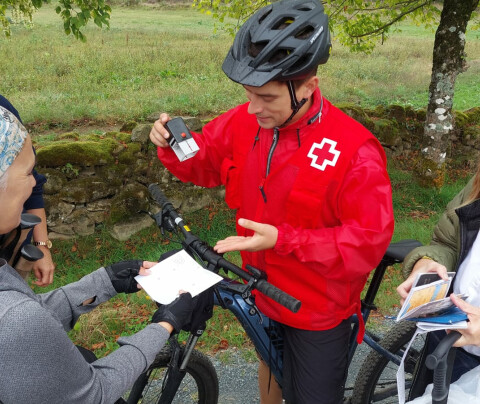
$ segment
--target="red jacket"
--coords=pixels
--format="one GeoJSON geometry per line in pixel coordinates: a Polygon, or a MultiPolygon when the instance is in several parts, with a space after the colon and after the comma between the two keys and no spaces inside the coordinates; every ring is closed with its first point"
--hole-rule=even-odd
{"type": "MultiPolygon", "coordinates": [[[[330,329],[359,310],[361,293],[369,273],[380,261],[391,239],[394,225],[390,183],[386,170],[386,159],[380,143],[361,125],[324,99],[320,117],[322,95],[316,90],[312,107],[300,120],[279,131],[276,146],[272,147],[274,130],[259,129],[255,116],[247,113],[248,103],[234,108],[204,126],[203,135],[194,134],[200,150],[195,157],[180,163],[171,150],[158,148],[158,157],[169,170],[181,180],[208,187],[224,184],[226,188],[226,200],[230,208],[237,209],[237,216],[278,227],[278,241],[273,249],[252,253],[242,251],[243,265],[250,264],[266,272],[269,282],[302,301],[301,309],[294,314],[258,292],[256,300],[258,306],[268,317],[296,328],[315,330],[330,329]],[[269,173],[266,177],[269,153],[270,157],[269,173]]],[[[237,226],[238,235],[249,235],[249,231],[237,226]]]]}

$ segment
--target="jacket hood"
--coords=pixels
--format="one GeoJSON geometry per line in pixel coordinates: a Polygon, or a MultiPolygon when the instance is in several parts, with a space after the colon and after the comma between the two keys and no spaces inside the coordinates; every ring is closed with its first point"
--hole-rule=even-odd
{"type": "Polygon", "coordinates": [[[34,295],[33,291],[17,272],[14,268],[13,268],[2,258],[0,258],[0,292],[5,291],[15,291],[32,296],[34,295]]]}

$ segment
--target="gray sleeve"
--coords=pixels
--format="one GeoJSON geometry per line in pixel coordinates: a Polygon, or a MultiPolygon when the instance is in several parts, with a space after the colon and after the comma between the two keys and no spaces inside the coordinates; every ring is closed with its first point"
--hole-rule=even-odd
{"type": "Polygon", "coordinates": [[[102,267],[77,281],[47,293],[37,295],[41,303],[46,309],[55,314],[57,318],[62,324],[66,331],[72,329],[80,315],[88,312],[117,294],[105,269],[102,267]],[[90,304],[83,306],[83,302],[94,297],[94,301],[90,304]]]}
{"type": "Polygon", "coordinates": [[[145,329],[130,337],[124,337],[119,340],[121,347],[112,353],[90,364],[86,361],[71,341],[59,322],[46,310],[33,300],[25,300],[4,314],[0,331],[0,363],[2,363],[2,373],[9,376],[0,378],[0,396],[5,404],[14,403],[37,403],[101,404],[112,404],[126,391],[131,387],[136,379],[152,362],[156,353],[160,351],[169,337],[169,332],[158,324],[150,324],[145,329]]]}

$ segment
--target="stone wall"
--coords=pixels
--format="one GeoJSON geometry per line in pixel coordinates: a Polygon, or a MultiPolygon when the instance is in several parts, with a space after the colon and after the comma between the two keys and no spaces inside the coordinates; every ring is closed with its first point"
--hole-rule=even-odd
{"type": "MultiPolygon", "coordinates": [[[[182,183],[173,177],[161,164],[156,156],[156,149],[148,138],[152,123],[135,126],[131,133],[117,132],[108,132],[100,135],[94,134],[83,135],[73,132],[58,135],[48,143],[42,142],[42,146],[37,146],[37,159],[36,170],[47,177],[47,182],[44,186],[44,196],[49,234],[50,239],[64,239],[93,234],[97,226],[106,226],[114,238],[121,240],[129,239],[130,235],[154,223],[145,211],[155,212],[159,208],[149,200],[148,184],[157,182],[174,204],[185,212],[200,209],[211,201],[222,197],[222,189],[205,189],[182,183]]],[[[198,122],[191,121],[191,125],[198,128],[198,122]]]]}
{"type": "MultiPolygon", "coordinates": [[[[156,150],[147,137],[157,114],[152,114],[145,123],[128,122],[118,131],[100,134],[80,134],[73,132],[57,135],[48,142],[43,141],[37,147],[37,170],[48,178],[44,188],[49,238],[56,239],[93,234],[97,226],[105,226],[116,239],[127,240],[132,234],[152,224],[152,219],[142,211],[155,211],[159,208],[151,202],[147,188],[150,183],[158,183],[175,205],[185,212],[200,209],[215,199],[223,199],[223,188],[206,189],[182,183],[176,179],[161,165],[156,156],[156,150]]],[[[363,124],[377,136],[389,157],[413,158],[418,153],[426,111],[399,106],[379,107],[373,110],[363,110],[355,105],[337,105],[345,112],[363,124]]],[[[469,168],[476,164],[480,149],[480,107],[463,112],[456,112],[457,129],[452,137],[449,163],[469,168]]],[[[191,130],[201,131],[201,123],[198,119],[185,118],[191,130]]]]}

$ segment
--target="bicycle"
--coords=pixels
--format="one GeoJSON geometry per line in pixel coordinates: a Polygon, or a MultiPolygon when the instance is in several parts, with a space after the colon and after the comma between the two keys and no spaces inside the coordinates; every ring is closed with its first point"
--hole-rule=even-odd
{"type": "MultiPolygon", "coordinates": [[[[183,238],[182,247],[200,257],[209,269],[217,272],[221,268],[236,274],[248,283],[239,282],[227,278],[214,287],[215,304],[231,311],[241,323],[260,355],[270,366],[277,381],[282,382],[282,338],[277,327],[257,310],[251,291],[256,288],[278,300],[293,311],[298,310],[300,303],[268,283],[260,270],[250,267],[248,273],[214,252],[207,244],[192,234],[176,211],[155,185],[150,190],[163,209],[154,217],[160,228],[172,231],[180,228],[183,238]]],[[[180,346],[176,335],[172,337],[168,346],[160,352],[148,370],[138,378],[127,397],[128,403],[183,403],[194,402],[206,404],[217,403],[219,392],[216,370],[208,357],[193,348],[206,328],[200,328],[191,333],[185,346],[180,346]]],[[[352,404],[395,402],[397,394],[395,372],[389,370],[391,366],[398,366],[403,351],[415,331],[415,323],[403,322],[396,325],[381,339],[374,334],[367,332],[363,340],[373,348],[357,376],[350,400],[352,404]]],[[[1,256],[6,257],[16,266],[26,270],[30,263],[41,257],[41,252],[35,246],[27,245],[20,248],[22,236],[38,223],[39,219],[33,215],[23,214],[21,224],[9,234],[1,236],[0,243],[1,256]]],[[[381,262],[374,271],[366,294],[362,302],[362,316],[366,324],[371,310],[375,309],[374,301],[387,266],[403,261],[404,256],[420,243],[414,240],[404,240],[390,245],[381,262]]],[[[434,403],[445,403],[448,396],[449,377],[447,358],[451,363],[454,351],[448,349],[459,336],[451,333],[446,344],[441,343],[434,354],[427,361],[427,367],[440,369],[439,387],[434,387],[434,403]]],[[[421,344],[410,350],[405,365],[407,377],[411,377],[422,348],[421,344]]],[[[349,365],[357,348],[356,337],[359,331],[358,319],[354,316],[349,352],[349,365]]],[[[406,383],[409,388],[410,378],[406,383]]]]}
{"type": "MultiPolygon", "coordinates": [[[[156,184],[151,184],[148,189],[161,208],[157,214],[151,215],[162,230],[177,236],[182,248],[197,258],[208,269],[218,273],[221,268],[227,273],[232,272],[244,281],[238,281],[226,278],[213,287],[215,304],[232,312],[245,330],[260,356],[269,365],[273,375],[281,386],[282,380],[282,337],[274,322],[270,321],[256,308],[252,290],[257,289],[267,294],[293,311],[298,310],[300,302],[284,293],[267,282],[263,273],[259,269],[248,266],[248,273],[213,251],[210,246],[192,233],[181,217],[156,184]]],[[[152,365],[135,383],[127,398],[127,403],[189,403],[214,404],[218,402],[218,379],[215,369],[207,356],[195,350],[195,345],[206,328],[201,328],[190,333],[185,345],[181,346],[176,335],[170,338],[168,346],[161,351],[152,365]]],[[[387,267],[396,263],[400,263],[408,252],[420,244],[417,240],[404,240],[391,244],[381,262],[375,269],[363,301],[361,311],[364,322],[367,322],[370,312],[375,309],[374,300],[387,267]]],[[[409,340],[404,337],[409,333],[399,334],[392,345],[393,353],[386,349],[379,337],[367,331],[363,340],[389,362],[400,364],[401,356],[398,355],[409,340]]],[[[348,359],[350,364],[357,347],[356,337],[359,331],[359,320],[354,314],[348,359]]],[[[370,401],[360,401],[353,399],[352,403],[376,402],[373,395],[370,401]]],[[[396,390],[390,389],[391,397],[396,397],[396,390]]],[[[395,377],[390,383],[396,387],[395,377]]],[[[416,354],[415,349],[410,354],[413,358],[416,354]]]]}

